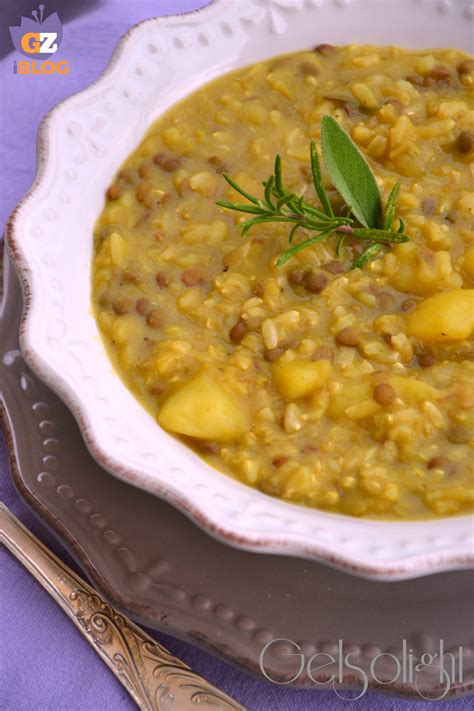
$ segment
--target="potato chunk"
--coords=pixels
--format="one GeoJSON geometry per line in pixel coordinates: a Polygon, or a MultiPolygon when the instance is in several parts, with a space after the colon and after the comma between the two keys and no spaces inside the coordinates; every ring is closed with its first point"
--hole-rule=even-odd
{"type": "Polygon", "coordinates": [[[211,372],[203,371],[168,397],[161,409],[157,418],[160,425],[168,431],[207,440],[228,441],[235,440],[249,428],[249,414],[244,402],[218,381],[211,372]]]}
{"type": "Polygon", "coordinates": [[[397,265],[392,274],[389,275],[389,281],[398,291],[415,294],[421,296],[428,296],[444,289],[460,287],[462,283],[462,278],[454,269],[449,252],[439,249],[435,251],[424,246],[420,247],[413,242],[396,245],[392,252],[397,257],[397,265]]]}
{"type": "Polygon", "coordinates": [[[332,372],[332,365],[328,360],[310,361],[283,360],[276,361],[272,368],[273,380],[276,387],[281,394],[288,400],[292,400],[306,397],[324,386],[332,372]]]}
{"type": "Polygon", "coordinates": [[[406,317],[407,334],[426,342],[433,341],[445,342],[468,338],[474,330],[474,289],[454,289],[450,291],[438,293],[420,302],[406,317]]]}
{"type": "Polygon", "coordinates": [[[332,397],[329,403],[328,410],[328,415],[333,419],[337,421],[344,417],[355,420],[373,415],[381,409],[380,405],[373,399],[373,389],[370,378],[366,377],[353,381],[349,381],[344,384],[344,388],[332,397]]]}

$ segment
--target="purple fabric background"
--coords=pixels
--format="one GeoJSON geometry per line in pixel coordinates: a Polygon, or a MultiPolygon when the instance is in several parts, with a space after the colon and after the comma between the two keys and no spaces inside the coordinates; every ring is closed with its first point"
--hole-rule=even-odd
{"type": "MultiPolygon", "coordinates": [[[[127,694],[47,594],[2,547],[0,551],[0,711],[123,711],[136,708],[127,694]]],[[[192,10],[205,5],[208,0],[57,0],[46,5],[47,11],[57,10],[72,20],[65,25],[63,44],[56,57],[70,60],[71,74],[34,77],[12,75],[13,52],[0,61],[0,221],[1,225],[34,178],[36,131],[41,118],[58,101],[86,86],[102,72],[119,37],[133,24],[148,17],[192,10]]],[[[252,679],[202,651],[166,636],[155,634],[156,638],[200,673],[241,702],[251,711],[303,711],[316,710],[339,711],[356,706],[365,711],[426,711],[435,702],[422,702],[370,694],[355,702],[340,700],[332,691],[298,691],[252,679]]],[[[26,508],[13,488],[8,472],[4,440],[0,432],[0,497],[27,526],[67,562],[74,566],[66,551],[26,508]]],[[[21,11],[27,13],[38,5],[34,1],[2,0],[0,21],[17,22],[21,11]]],[[[437,702],[434,708],[465,711],[473,708],[472,698],[447,702],[437,702]]],[[[0,57],[8,53],[11,47],[3,47],[0,57]]]]}

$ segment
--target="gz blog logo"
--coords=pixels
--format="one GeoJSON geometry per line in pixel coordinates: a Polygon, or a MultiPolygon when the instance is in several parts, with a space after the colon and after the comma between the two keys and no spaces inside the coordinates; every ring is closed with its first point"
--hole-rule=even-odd
{"type": "Polygon", "coordinates": [[[22,16],[20,25],[10,27],[10,33],[15,49],[27,57],[28,61],[23,60],[15,61],[13,69],[15,74],[51,74],[55,73],[64,74],[69,74],[69,63],[65,61],[54,62],[53,58],[61,43],[63,36],[63,30],[58,14],[54,12],[44,19],[43,13],[46,6],[40,4],[38,10],[32,10],[33,19],[22,16]]]}

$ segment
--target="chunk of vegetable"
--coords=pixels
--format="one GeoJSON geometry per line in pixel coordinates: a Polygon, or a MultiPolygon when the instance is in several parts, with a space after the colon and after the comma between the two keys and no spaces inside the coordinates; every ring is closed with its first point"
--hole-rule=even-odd
{"type": "Polygon", "coordinates": [[[249,414],[247,408],[241,399],[235,395],[224,385],[217,381],[213,374],[207,371],[203,371],[168,397],[161,409],[157,418],[160,425],[168,431],[207,440],[231,441],[236,439],[249,429],[249,414]]]}
{"type": "Polygon", "coordinates": [[[424,296],[428,296],[443,289],[461,287],[462,279],[454,269],[449,252],[442,250],[434,251],[426,247],[421,247],[412,242],[397,245],[393,250],[393,254],[397,257],[397,267],[389,278],[390,283],[399,291],[424,296]]]}
{"type": "Polygon", "coordinates": [[[338,421],[341,417],[346,416],[350,419],[358,419],[369,416],[373,414],[381,409],[380,405],[373,399],[373,387],[369,378],[366,377],[356,381],[350,381],[345,384],[342,390],[333,396],[330,400],[328,408],[328,415],[338,421]]]}
{"type": "Polygon", "coordinates": [[[293,400],[306,397],[311,394],[316,390],[323,388],[331,374],[332,370],[332,365],[328,360],[310,361],[288,361],[281,359],[272,365],[273,380],[276,387],[281,394],[288,400],[293,400]]]}
{"type": "Polygon", "coordinates": [[[445,342],[468,338],[474,330],[474,289],[454,289],[450,291],[438,293],[418,303],[416,307],[406,316],[406,322],[407,334],[426,342],[433,341],[445,342]]]}

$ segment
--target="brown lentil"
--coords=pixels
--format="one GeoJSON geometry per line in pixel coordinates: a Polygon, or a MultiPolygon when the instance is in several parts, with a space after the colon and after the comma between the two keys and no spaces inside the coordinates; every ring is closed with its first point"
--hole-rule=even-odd
{"type": "Polygon", "coordinates": [[[339,344],[344,346],[355,347],[361,343],[361,335],[358,329],[354,327],[346,327],[339,332],[336,336],[336,340],[339,344]]]}
{"type": "Polygon", "coordinates": [[[217,454],[220,450],[220,445],[216,442],[203,440],[195,439],[195,444],[200,450],[209,454],[217,454]]]}
{"type": "Polygon", "coordinates": [[[373,396],[375,401],[384,407],[393,403],[396,398],[396,393],[394,389],[390,384],[386,383],[380,383],[375,386],[373,392],[373,396]]]}
{"type": "Polygon", "coordinates": [[[211,156],[208,161],[215,169],[217,173],[221,174],[226,172],[227,170],[226,166],[222,159],[217,156],[211,156]]]}
{"type": "Polygon", "coordinates": [[[155,155],[153,159],[154,163],[167,172],[174,172],[180,168],[182,161],[179,156],[166,155],[160,153],[155,155]]]}
{"type": "Polygon", "coordinates": [[[460,151],[464,153],[468,153],[474,149],[474,131],[465,130],[460,133],[457,139],[457,146],[460,151]]]}
{"type": "Polygon", "coordinates": [[[293,285],[301,285],[305,276],[303,270],[299,269],[294,269],[289,272],[287,278],[289,283],[293,285]]]}
{"type": "Polygon", "coordinates": [[[138,299],[136,303],[136,311],[141,315],[145,315],[150,309],[151,304],[149,299],[145,297],[141,297],[143,298],[138,299]]]}
{"type": "Polygon", "coordinates": [[[181,277],[182,282],[188,287],[200,285],[204,285],[208,284],[208,276],[202,268],[195,267],[197,268],[191,268],[184,271],[181,277]]]}
{"type": "Polygon", "coordinates": [[[240,342],[247,332],[247,326],[245,322],[241,319],[230,329],[229,334],[230,340],[234,342],[240,342]]]}
{"type": "Polygon", "coordinates": [[[115,200],[119,198],[123,194],[123,190],[122,186],[118,183],[114,184],[108,188],[107,193],[107,197],[111,200],[115,200]]]}
{"type": "Polygon", "coordinates": [[[157,284],[160,288],[167,287],[169,284],[169,279],[167,275],[163,272],[158,272],[156,275],[155,279],[157,284]]]}
{"type": "Polygon", "coordinates": [[[337,274],[345,272],[346,270],[344,266],[340,261],[336,260],[332,260],[330,261],[324,265],[324,269],[328,271],[333,274],[337,274]]]}
{"type": "Polygon", "coordinates": [[[327,277],[323,274],[319,272],[309,271],[304,274],[303,283],[305,288],[308,292],[315,293],[319,293],[325,288],[329,281],[327,277]]]}
{"type": "Polygon", "coordinates": [[[112,308],[113,312],[117,315],[123,315],[127,314],[131,312],[133,307],[130,300],[120,300],[112,304],[112,308]]]}
{"type": "Polygon", "coordinates": [[[274,348],[276,349],[265,350],[263,354],[266,361],[272,363],[276,361],[282,356],[284,352],[284,348],[274,348]]]}
{"type": "Polygon", "coordinates": [[[474,60],[472,59],[466,59],[462,61],[457,65],[457,70],[460,75],[467,74],[474,72],[474,60]]]}
{"type": "Polygon", "coordinates": [[[314,49],[314,51],[320,54],[324,55],[331,52],[336,49],[334,45],[326,43],[321,43],[323,44],[318,44],[314,49]]]}
{"type": "Polygon", "coordinates": [[[153,329],[159,329],[163,324],[163,315],[160,309],[153,309],[146,315],[146,322],[149,327],[153,329]]]}
{"type": "Polygon", "coordinates": [[[444,81],[450,78],[451,74],[449,68],[445,66],[439,65],[433,69],[430,73],[430,77],[436,81],[444,81]]]}
{"type": "Polygon", "coordinates": [[[278,467],[290,461],[290,457],[286,456],[280,456],[272,460],[273,466],[278,467]]]}
{"type": "Polygon", "coordinates": [[[434,354],[430,353],[425,353],[418,356],[418,361],[419,365],[423,368],[427,368],[431,367],[436,364],[437,360],[437,358],[434,354]]]}
{"type": "Polygon", "coordinates": [[[390,292],[386,291],[381,291],[377,296],[377,300],[379,304],[380,308],[387,312],[393,311],[396,303],[395,298],[390,292]]]}
{"type": "Polygon", "coordinates": [[[150,183],[142,182],[138,185],[136,192],[136,196],[138,201],[141,202],[146,202],[147,199],[151,189],[150,183]]]}
{"type": "Polygon", "coordinates": [[[139,176],[144,179],[145,178],[149,178],[151,174],[151,167],[149,163],[147,162],[143,162],[138,166],[137,171],[139,176]]]}

